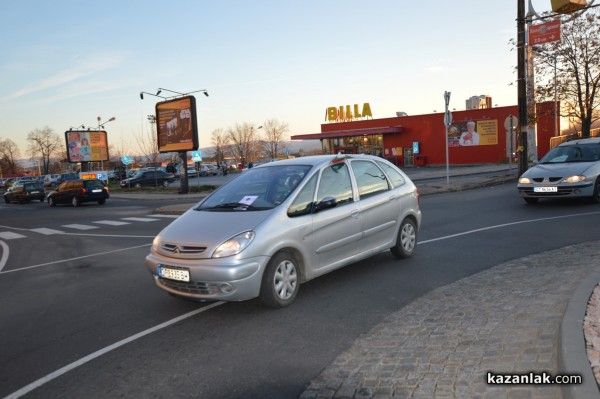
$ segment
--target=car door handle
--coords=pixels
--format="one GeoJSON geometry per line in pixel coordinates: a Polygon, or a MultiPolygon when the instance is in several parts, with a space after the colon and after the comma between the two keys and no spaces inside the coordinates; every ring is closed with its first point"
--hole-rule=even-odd
{"type": "Polygon", "coordinates": [[[396,195],[392,195],[389,197],[389,201],[392,201],[397,199],[401,197],[399,194],[394,194],[396,195]]]}
{"type": "Polygon", "coordinates": [[[359,209],[355,209],[351,211],[351,215],[356,219],[358,219],[358,218],[360,214],[360,210],[359,209]]]}

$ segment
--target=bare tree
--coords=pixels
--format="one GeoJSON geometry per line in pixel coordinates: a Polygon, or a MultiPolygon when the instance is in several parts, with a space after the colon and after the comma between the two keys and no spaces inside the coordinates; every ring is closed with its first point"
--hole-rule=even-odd
{"type": "Polygon", "coordinates": [[[29,151],[32,157],[33,158],[38,157],[42,159],[43,167],[43,174],[47,174],[49,169],[50,158],[58,152],[64,144],[64,142],[59,135],[55,133],[51,128],[46,127],[42,129],[37,129],[29,133],[27,139],[29,142],[29,151]]]}
{"type": "Polygon", "coordinates": [[[151,114],[148,118],[151,128],[134,135],[140,154],[145,157],[146,161],[147,162],[155,164],[161,162],[160,154],[158,151],[158,139],[156,133],[156,118],[151,114]]]}
{"type": "Polygon", "coordinates": [[[247,123],[241,124],[236,124],[234,128],[227,129],[227,137],[232,143],[231,147],[234,152],[234,156],[245,166],[246,162],[255,158],[257,153],[257,140],[258,136],[257,129],[252,125],[247,123]]]}
{"type": "Polygon", "coordinates": [[[600,12],[589,10],[584,14],[563,24],[560,41],[545,44],[543,50],[537,49],[535,56],[539,61],[536,65],[536,74],[541,80],[536,89],[536,100],[543,101],[554,98],[555,91],[562,104],[561,109],[561,116],[566,117],[581,125],[581,132],[583,137],[589,137],[592,124],[600,118],[600,12]]]}
{"type": "Polygon", "coordinates": [[[221,164],[229,154],[228,153],[230,149],[230,143],[229,136],[221,129],[217,129],[212,132],[211,137],[211,143],[214,149],[214,155],[215,161],[217,165],[221,165],[221,164]]]}
{"type": "Polygon", "coordinates": [[[2,165],[2,170],[5,172],[11,171],[9,172],[15,175],[18,171],[17,160],[20,156],[20,151],[16,143],[10,139],[0,140],[0,153],[2,165]]]}
{"type": "Polygon", "coordinates": [[[289,130],[289,127],[287,123],[279,121],[275,119],[271,119],[264,122],[263,127],[264,135],[265,139],[263,141],[263,153],[268,157],[275,160],[279,155],[281,150],[283,150],[283,140],[286,134],[289,130]]]}

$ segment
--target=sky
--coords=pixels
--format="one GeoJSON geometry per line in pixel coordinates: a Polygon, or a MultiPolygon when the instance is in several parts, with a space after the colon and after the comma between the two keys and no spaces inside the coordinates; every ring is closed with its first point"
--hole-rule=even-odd
{"type": "MultiPolygon", "coordinates": [[[[517,1],[495,0],[412,0],[294,0],[171,0],[166,2],[133,0],[0,0],[0,140],[9,138],[19,145],[23,159],[27,157],[27,134],[48,127],[62,136],[70,127],[98,127],[98,120],[116,119],[104,125],[110,145],[132,155],[139,153],[135,138],[149,133],[148,115],[155,114],[155,103],[163,99],[147,95],[141,100],[140,91],[155,93],[159,87],[183,93],[206,89],[210,97],[195,93],[200,147],[210,146],[211,132],[247,123],[258,127],[271,118],[288,124],[290,135],[319,133],[327,107],[369,103],[374,119],[392,117],[399,111],[414,115],[444,111],[444,91],[451,91],[450,109],[464,110],[466,98],[476,95],[490,95],[495,106],[517,105],[516,71],[517,55],[509,41],[517,36],[517,1]]],[[[550,11],[550,0],[531,0],[536,12],[550,11]]]]}

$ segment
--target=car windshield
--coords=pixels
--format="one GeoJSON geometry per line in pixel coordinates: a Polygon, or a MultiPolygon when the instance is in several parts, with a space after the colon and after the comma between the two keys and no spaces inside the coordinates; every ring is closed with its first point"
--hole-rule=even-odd
{"type": "Polygon", "coordinates": [[[546,154],[540,161],[541,164],[558,163],[585,162],[594,162],[600,160],[600,143],[595,144],[580,144],[561,146],[556,147],[546,154]]]}
{"type": "Polygon", "coordinates": [[[281,204],[295,189],[310,170],[312,166],[302,165],[289,165],[284,167],[278,166],[268,166],[250,169],[216,191],[211,195],[194,210],[200,211],[246,211],[269,210],[281,204]]]}

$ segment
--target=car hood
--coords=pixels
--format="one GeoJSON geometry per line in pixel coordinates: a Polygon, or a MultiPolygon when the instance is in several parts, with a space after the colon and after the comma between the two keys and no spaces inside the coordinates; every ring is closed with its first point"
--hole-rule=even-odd
{"type": "MultiPolygon", "coordinates": [[[[197,258],[210,258],[217,246],[236,235],[246,231],[253,230],[273,213],[273,210],[257,211],[228,211],[224,212],[198,211],[190,209],[169,225],[159,233],[161,243],[175,244],[179,246],[192,246],[206,248],[201,256],[193,256],[197,258]]],[[[165,253],[159,250],[160,253],[173,257],[173,253],[165,253]]],[[[182,254],[181,258],[188,257],[182,254]]]]}
{"type": "Polygon", "coordinates": [[[582,175],[588,168],[594,164],[594,162],[574,162],[570,163],[558,163],[538,164],[531,168],[522,175],[525,177],[533,178],[540,177],[566,177],[576,175],[582,175]]]}

